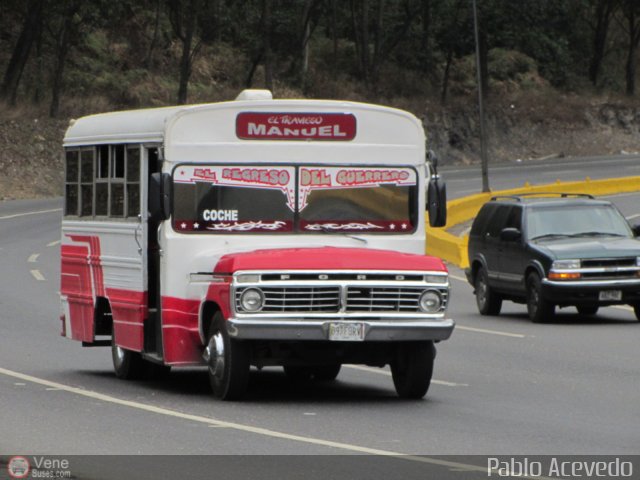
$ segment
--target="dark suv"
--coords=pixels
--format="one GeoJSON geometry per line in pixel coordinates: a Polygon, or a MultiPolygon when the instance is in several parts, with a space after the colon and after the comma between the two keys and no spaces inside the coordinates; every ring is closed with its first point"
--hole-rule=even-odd
{"type": "Polygon", "coordinates": [[[614,205],[607,201],[594,199],[591,195],[562,194],[536,194],[538,195],[502,196],[494,197],[482,207],[473,223],[469,238],[468,251],[470,266],[466,271],[467,279],[475,289],[476,303],[482,315],[499,315],[503,299],[526,304],[529,316],[535,322],[551,320],[556,307],[575,306],[581,315],[594,315],[600,306],[627,304],[633,306],[636,316],[640,321],[640,239],[640,226],[631,227],[614,205]]]}

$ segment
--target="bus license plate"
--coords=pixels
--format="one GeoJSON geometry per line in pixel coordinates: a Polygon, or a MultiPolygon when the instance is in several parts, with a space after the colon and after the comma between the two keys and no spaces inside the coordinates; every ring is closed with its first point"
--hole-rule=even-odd
{"type": "Polygon", "coordinates": [[[600,291],[599,294],[599,300],[602,301],[620,301],[622,298],[622,292],[619,290],[609,290],[607,291],[600,291]]]}
{"type": "Polygon", "coordinates": [[[329,323],[329,340],[334,341],[363,341],[365,332],[364,323],[329,323]]]}

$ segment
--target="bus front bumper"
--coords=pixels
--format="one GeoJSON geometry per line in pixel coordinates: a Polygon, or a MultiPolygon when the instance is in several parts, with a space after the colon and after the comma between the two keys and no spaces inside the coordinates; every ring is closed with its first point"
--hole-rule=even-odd
{"type": "Polygon", "coordinates": [[[404,318],[396,320],[384,319],[376,320],[372,319],[352,320],[328,319],[280,318],[262,317],[258,319],[240,318],[232,318],[227,321],[228,332],[231,337],[244,340],[317,341],[330,341],[335,339],[331,337],[330,331],[338,324],[350,324],[355,325],[362,330],[362,336],[356,341],[376,341],[380,342],[401,341],[419,341],[432,340],[437,341],[449,339],[455,325],[454,320],[445,318],[433,319],[410,319],[404,318]]]}

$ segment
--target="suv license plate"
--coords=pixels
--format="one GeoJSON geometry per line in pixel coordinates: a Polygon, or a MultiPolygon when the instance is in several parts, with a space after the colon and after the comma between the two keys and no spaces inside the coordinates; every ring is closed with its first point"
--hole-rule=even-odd
{"type": "Polygon", "coordinates": [[[602,301],[620,301],[622,298],[622,292],[619,290],[609,290],[607,291],[600,291],[599,294],[599,300],[602,301]]]}
{"type": "Polygon", "coordinates": [[[364,323],[329,323],[329,341],[363,341],[365,332],[364,323]]]}

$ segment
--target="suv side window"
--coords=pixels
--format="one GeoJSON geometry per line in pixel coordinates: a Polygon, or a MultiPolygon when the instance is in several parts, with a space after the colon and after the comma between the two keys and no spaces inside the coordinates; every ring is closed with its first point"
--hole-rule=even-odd
{"type": "Polygon", "coordinates": [[[486,203],[480,210],[474,221],[470,232],[470,236],[477,236],[482,235],[487,226],[492,213],[495,211],[495,205],[490,203],[486,203]]]}
{"type": "Polygon", "coordinates": [[[522,208],[517,206],[513,206],[508,214],[504,228],[513,228],[517,229],[521,231],[522,229],[522,220],[521,222],[522,214],[522,208]]]}
{"type": "Polygon", "coordinates": [[[504,228],[510,213],[514,208],[514,207],[507,205],[498,205],[496,211],[491,217],[487,230],[487,236],[494,238],[498,238],[502,229],[504,228]]]}

